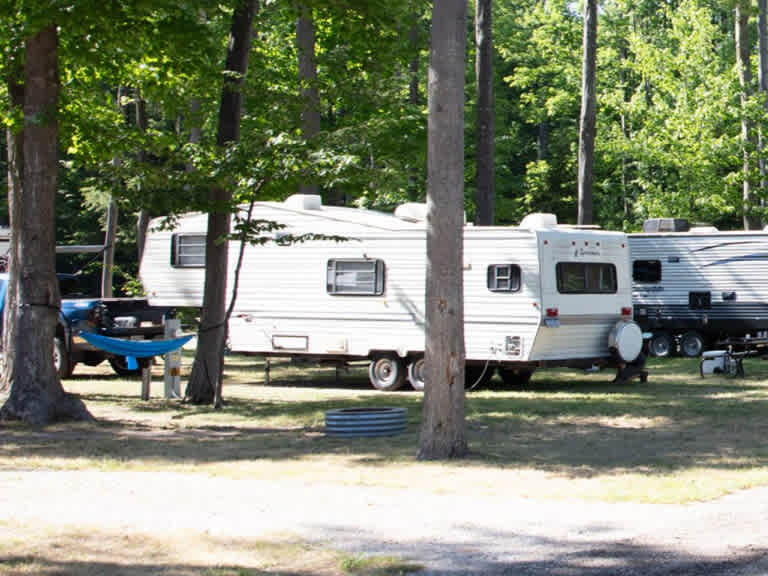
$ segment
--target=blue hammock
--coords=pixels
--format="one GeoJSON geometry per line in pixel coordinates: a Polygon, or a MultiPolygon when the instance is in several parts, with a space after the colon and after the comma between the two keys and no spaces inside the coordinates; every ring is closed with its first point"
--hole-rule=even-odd
{"type": "Polygon", "coordinates": [[[187,343],[195,335],[189,335],[178,338],[165,340],[128,340],[109,337],[91,332],[81,331],[79,335],[94,346],[98,348],[119,356],[125,356],[127,360],[127,367],[132,370],[137,368],[136,358],[144,358],[162,355],[177,349],[187,343]]]}

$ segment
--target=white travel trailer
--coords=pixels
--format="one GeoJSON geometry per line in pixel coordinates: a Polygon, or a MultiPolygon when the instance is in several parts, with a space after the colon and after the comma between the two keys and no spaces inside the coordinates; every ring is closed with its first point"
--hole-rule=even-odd
{"type": "Polygon", "coordinates": [[[633,299],[635,320],[646,333],[652,333],[648,350],[652,355],[666,356],[679,344],[681,355],[699,356],[702,351],[725,339],[760,335],[768,329],[768,231],[744,231],[722,232],[712,227],[690,228],[685,220],[657,219],[646,222],[643,233],[629,234],[633,275],[633,299]]]}
{"type": "MultiPolygon", "coordinates": [[[[423,387],[423,359],[425,343],[425,204],[404,204],[392,214],[347,207],[323,206],[318,195],[295,195],[282,202],[256,202],[252,218],[277,222],[285,227],[273,236],[308,234],[343,236],[346,241],[314,240],[284,246],[274,242],[246,246],[237,299],[229,330],[229,347],[235,352],[342,360],[370,359],[369,375],[374,388],[390,390],[400,387],[407,378],[416,390],[423,387]]],[[[467,382],[489,377],[497,366],[506,383],[525,383],[536,366],[614,366],[636,361],[642,346],[642,333],[632,319],[628,240],[623,233],[559,227],[553,215],[529,215],[519,227],[464,227],[464,304],[467,382]]],[[[153,222],[145,247],[140,274],[151,303],[175,306],[201,306],[203,293],[206,215],[198,213],[180,217],[174,230],[162,230],[153,222]]],[[[230,276],[234,271],[240,243],[230,245],[230,276]]]]}

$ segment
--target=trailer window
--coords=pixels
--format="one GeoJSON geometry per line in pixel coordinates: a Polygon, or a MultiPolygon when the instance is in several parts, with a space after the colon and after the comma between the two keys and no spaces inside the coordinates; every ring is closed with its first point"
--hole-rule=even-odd
{"type": "Polygon", "coordinates": [[[635,260],[633,263],[633,279],[635,282],[646,283],[657,283],[661,281],[661,260],[635,260]]]}
{"type": "Polygon", "coordinates": [[[562,262],[557,264],[556,269],[558,292],[565,294],[601,294],[617,292],[617,281],[615,265],[607,263],[590,263],[562,262]]]}
{"type": "Polygon", "coordinates": [[[327,262],[327,293],[338,295],[381,295],[384,291],[384,275],[385,269],[383,260],[333,260],[327,262]]]}
{"type": "Polygon", "coordinates": [[[487,286],[490,291],[499,292],[515,292],[520,290],[521,278],[521,271],[519,266],[511,264],[495,264],[488,266],[487,273],[487,286]]]}
{"type": "Polygon", "coordinates": [[[206,235],[193,234],[173,234],[172,239],[171,262],[173,267],[194,268],[205,268],[205,249],[206,235]]]}

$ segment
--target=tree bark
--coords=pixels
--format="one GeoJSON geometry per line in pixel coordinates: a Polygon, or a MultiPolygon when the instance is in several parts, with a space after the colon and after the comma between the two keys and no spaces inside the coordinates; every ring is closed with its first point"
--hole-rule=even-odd
{"type": "MultiPolygon", "coordinates": [[[[137,218],[137,254],[139,262],[142,260],[143,254],[149,223],[151,219],[151,214],[145,208],[141,208],[137,218]]],[[[137,128],[143,133],[146,131],[148,123],[146,111],[146,104],[141,95],[140,88],[136,88],[136,95],[135,119],[137,128]]],[[[137,151],[137,159],[140,163],[146,161],[146,155],[144,150],[137,151]]]]}
{"type": "Polygon", "coordinates": [[[584,10],[583,37],[582,94],[580,121],[578,169],[578,217],[577,221],[579,225],[588,225],[593,223],[593,182],[594,148],[596,125],[596,60],[597,38],[597,0],[586,0],[584,10]]]}
{"type": "MultiPolygon", "coordinates": [[[[320,107],[319,94],[317,86],[317,70],[315,52],[315,34],[311,8],[300,4],[296,28],[296,34],[298,53],[298,71],[302,102],[301,123],[302,137],[308,141],[320,131],[320,107]]],[[[300,183],[299,188],[299,194],[318,194],[318,185],[311,183],[300,183]]]]}
{"type": "MultiPolygon", "coordinates": [[[[211,208],[209,213],[206,243],[206,267],[203,306],[195,358],[185,394],[188,401],[198,404],[210,403],[215,400],[223,378],[224,352],[227,335],[227,328],[225,315],[228,262],[228,241],[220,241],[229,235],[230,230],[232,191],[225,188],[213,187],[208,195],[211,208]]],[[[246,0],[238,5],[233,15],[226,62],[227,77],[222,92],[219,114],[217,140],[220,147],[239,140],[242,105],[241,87],[247,70],[252,21],[257,8],[257,0],[246,0]]]]}
{"type": "MultiPolygon", "coordinates": [[[[768,113],[768,0],[758,0],[758,90],[762,93],[764,108],[768,113]]],[[[761,192],[760,199],[761,206],[765,205],[766,198],[768,195],[768,181],[766,181],[766,161],[764,157],[764,148],[765,146],[762,128],[758,132],[758,158],[760,178],[760,188],[761,192]]]]}
{"type": "Polygon", "coordinates": [[[477,95],[476,156],[476,225],[493,225],[495,217],[494,188],[494,137],[495,133],[494,112],[493,77],[492,5],[492,0],[476,0],[475,5],[476,73],[477,95]]]}
{"type": "Polygon", "coordinates": [[[737,65],[741,90],[740,94],[741,108],[741,131],[743,166],[742,197],[743,209],[743,224],[745,230],[760,229],[760,218],[754,212],[750,178],[750,158],[751,134],[752,130],[746,110],[746,105],[751,93],[752,74],[749,61],[750,56],[748,22],[750,3],[746,0],[737,0],[735,7],[735,37],[737,65]]]}
{"type": "Polygon", "coordinates": [[[464,150],[463,126],[464,86],[464,65],[466,37],[466,0],[443,0],[433,3],[430,64],[428,86],[428,138],[427,233],[425,384],[423,418],[420,440],[419,459],[440,459],[463,457],[467,452],[464,424],[463,250],[464,150]]]}
{"type": "Polygon", "coordinates": [[[19,419],[34,425],[43,425],[64,418],[91,419],[81,400],[64,392],[53,365],[53,343],[60,300],[55,272],[55,201],[57,178],[57,110],[59,89],[57,51],[57,27],[51,25],[25,40],[24,149],[24,187],[19,252],[19,309],[18,313],[15,376],[8,399],[0,412],[3,419],[19,419]]]}
{"type": "MultiPolygon", "coordinates": [[[[16,348],[18,299],[19,231],[21,223],[21,204],[23,196],[23,184],[24,158],[23,154],[24,130],[10,125],[6,130],[8,170],[8,207],[10,227],[9,247],[7,257],[7,265],[8,279],[3,310],[2,359],[2,378],[0,382],[0,389],[6,390],[14,380],[16,348]]],[[[9,68],[7,87],[12,110],[23,110],[24,100],[23,70],[21,48],[14,52],[9,68]]]]}

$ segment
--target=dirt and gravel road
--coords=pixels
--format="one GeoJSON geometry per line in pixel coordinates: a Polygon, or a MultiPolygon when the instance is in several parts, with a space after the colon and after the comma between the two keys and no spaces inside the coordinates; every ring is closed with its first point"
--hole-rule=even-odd
{"type": "Polygon", "coordinates": [[[354,553],[397,556],[425,566],[424,574],[605,575],[730,575],[748,576],[768,574],[768,488],[745,491],[709,502],[680,505],[668,505],[503,498],[474,495],[470,485],[458,492],[444,493],[360,485],[313,484],[307,477],[277,481],[219,477],[193,473],[22,470],[0,472],[0,538],[24,533],[24,527],[41,526],[47,533],[120,534],[127,538],[165,542],[169,550],[207,539],[232,542],[247,550],[248,542],[290,537],[354,553]]]}

